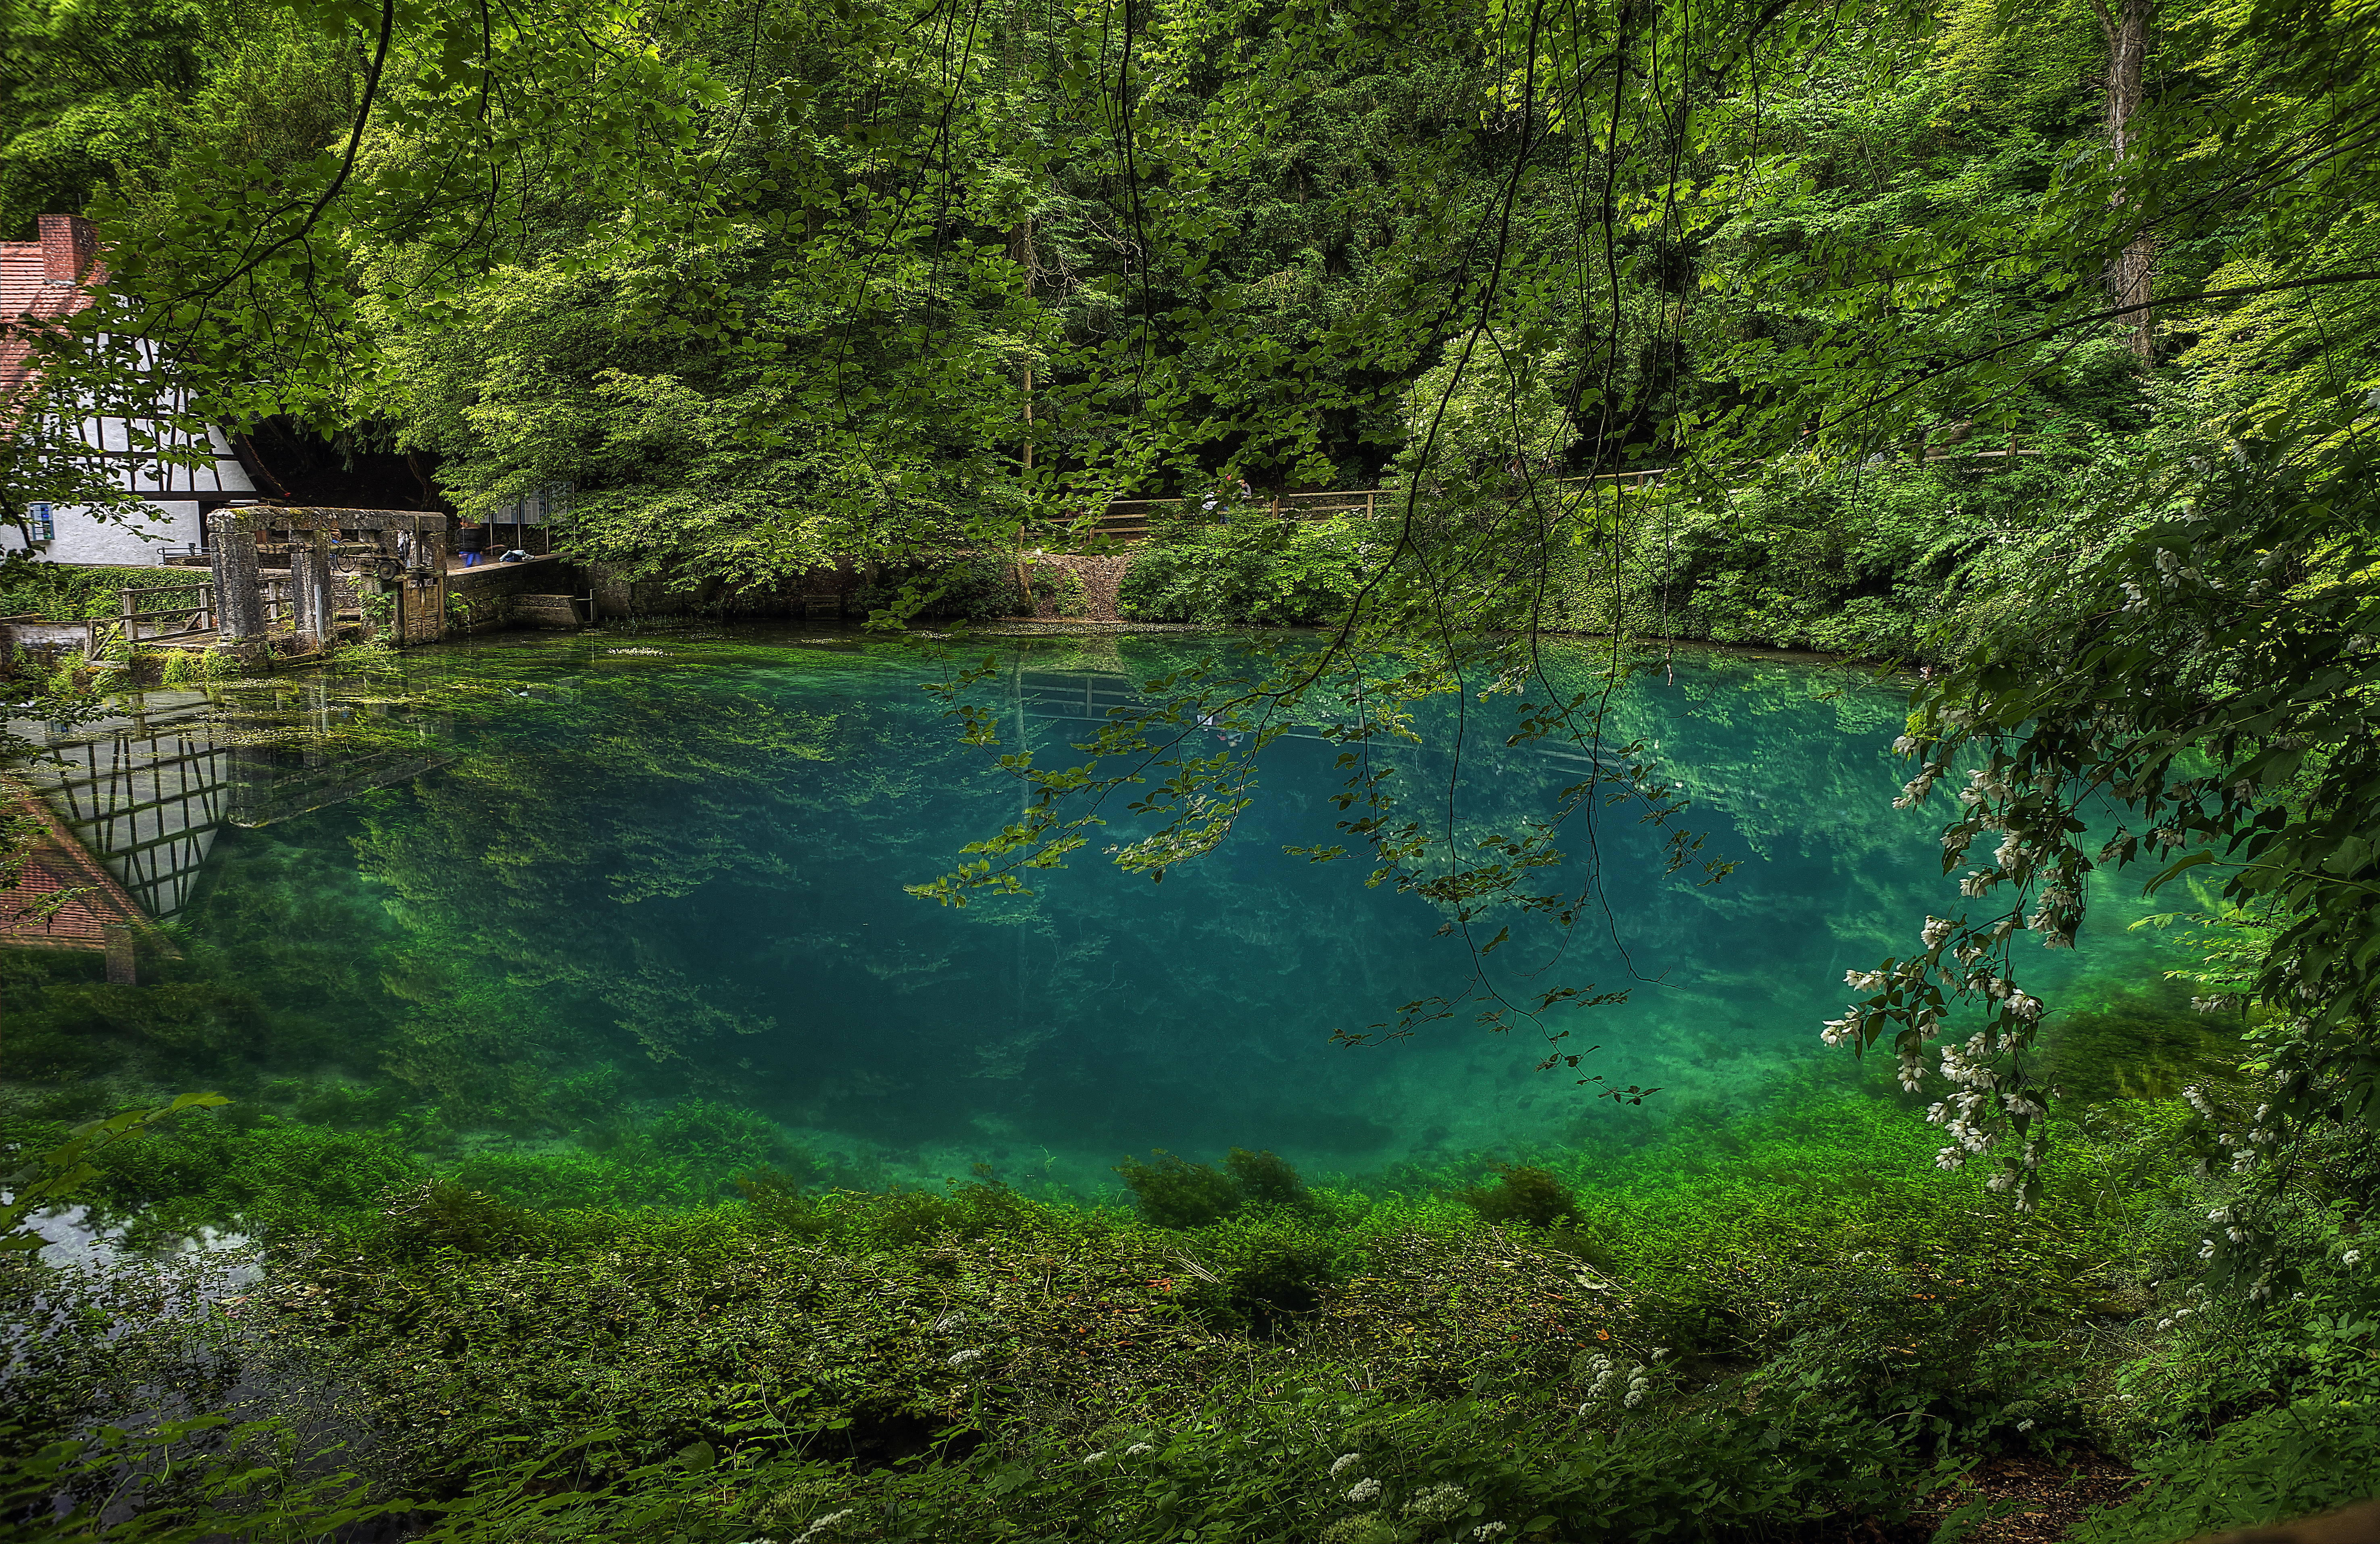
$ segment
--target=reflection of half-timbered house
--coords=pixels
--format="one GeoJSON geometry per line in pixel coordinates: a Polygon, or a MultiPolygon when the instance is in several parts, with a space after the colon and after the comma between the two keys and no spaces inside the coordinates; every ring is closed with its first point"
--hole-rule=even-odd
{"type": "MultiPolygon", "coordinates": [[[[39,556],[71,564],[154,565],[170,553],[196,553],[205,545],[204,515],[214,506],[256,498],[257,485],[220,430],[208,428],[204,444],[164,421],[181,404],[161,387],[156,419],[91,413],[72,428],[106,480],[140,500],[146,518],[103,518],[81,506],[30,505],[27,531],[0,530],[0,541],[12,548],[29,544],[39,556]]],[[[0,319],[13,325],[0,334],[0,416],[20,409],[34,365],[23,331],[71,317],[91,303],[91,286],[104,280],[91,225],[78,216],[42,215],[37,242],[0,242],[0,319]]]]}

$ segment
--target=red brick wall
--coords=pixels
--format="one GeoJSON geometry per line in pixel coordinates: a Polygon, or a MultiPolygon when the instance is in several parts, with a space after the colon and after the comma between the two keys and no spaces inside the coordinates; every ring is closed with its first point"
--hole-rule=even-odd
{"type": "Polygon", "coordinates": [[[96,232],[91,223],[79,216],[58,214],[42,214],[37,221],[46,281],[53,284],[74,285],[82,281],[97,258],[96,232]]]}

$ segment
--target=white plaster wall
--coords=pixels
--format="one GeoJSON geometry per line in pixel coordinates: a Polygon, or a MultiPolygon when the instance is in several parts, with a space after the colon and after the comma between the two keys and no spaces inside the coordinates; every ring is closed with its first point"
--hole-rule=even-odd
{"type": "MultiPolygon", "coordinates": [[[[101,520],[81,506],[59,505],[53,511],[55,540],[32,546],[36,554],[54,562],[77,565],[158,565],[168,553],[182,553],[202,537],[200,507],[196,502],[147,502],[138,517],[127,521],[101,520]]],[[[8,547],[23,546],[23,538],[12,529],[5,533],[8,547]]]]}

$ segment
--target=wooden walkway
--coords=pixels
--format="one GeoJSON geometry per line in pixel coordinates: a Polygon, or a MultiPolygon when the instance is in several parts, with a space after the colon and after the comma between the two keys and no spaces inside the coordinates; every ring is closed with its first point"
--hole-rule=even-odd
{"type": "MultiPolygon", "coordinates": [[[[1282,520],[1318,521],[1348,515],[1372,518],[1400,510],[1406,496],[1404,489],[1386,488],[1288,493],[1216,505],[1232,515],[1261,515],[1282,520]]],[[[1095,536],[1129,542],[1146,540],[1153,521],[1207,504],[1208,494],[1192,498],[1112,499],[1094,524],[1095,536]]],[[[2014,435],[2004,443],[1970,438],[1949,443],[1920,443],[1917,454],[1907,457],[1912,464],[2034,456],[2048,453],[2041,442],[2063,442],[2065,434],[2035,434],[2032,446],[2014,435]]],[[[1579,478],[1551,480],[1548,486],[1561,490],[1609,485],[1626,490],[1658,487],[1671,468],[1658,468],[1579,478]]]]}

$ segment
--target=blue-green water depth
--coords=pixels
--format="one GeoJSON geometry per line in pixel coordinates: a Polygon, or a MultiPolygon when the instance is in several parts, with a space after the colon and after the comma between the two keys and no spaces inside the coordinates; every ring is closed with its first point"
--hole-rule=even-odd
{"type": "MultiPolygon", "coordinates": [[[[1113,798],[1109,826],[1025,894],[950,908],[908,894],[1017,813],[1025,790],[987,751],[965,746],[929,684],[954,668],[925,644],[782,632],[504,638],[327,674],[156,699],[194,708],[239,794],[189,869],[170,926],[182,957],[149,961],[143,1008],[53,961],[8,978],[8,1006],[128,1047],[102,1064],[18,1056],[6,1076],[18,1088],[63,1076],[128,1098],[148,1087],[217,1086],[288,1117],[394,1132],[434,1162],[573,1160],[595,1173],[611,1154],[664,1147],[708,1155],[712,1189],[760,1161],[820,1184],[933,1185],[986,1169],[1009,1184],[1103,1193],[1123,1155],[1271,1148],[1312,1175],[1380,1179],[1640,1139],[1684,1113],[1720,1118],[1810,1073],[1852,1075],[1816,1030],[1845,1001],[1844,971],[1909,952],[1925,915],[1961,905],[1940,869],[1935,810],[1894,811],[1905,690],[1858,670],[1702,651],[1631,676],[1611,699],[1602,760],[1624,743],[1691,801],[1680,819],[1732,873],[1663,872],[1661,834],[1622,799],[1568,827],[1559,880],[1592,901],[1568,936],[1540,922],[1484,959],[1428,901],[1365,881],[1363,858],[1318,864],[1283,850],[1335,842],[1336,747],[1292,734],[1264,752],[1257,799],[1219,850],[1152,881],[1116,870],[1100,850],[1142,830],[1113,798]],[[1334,1045],[1333,1035],[1395,1022],[1401,1003],[1463,991],[1476,971],[1517,1001],[1558,986],[1629,992],[1627,1001],[1484,1029],[1474,1002],[1405,1037],[1334,1045]],[[1585,1076],[1662,1090],[1642,1106],[1602,1100],[1585,1076]],[[1548,1045],[1584,1060],[1544,1069],[1548,1045]]],[[[1216,642],[1130,636],[975,641],[964,660],[997,663],[969,697],[998,716],[1005,744],[1062,765],[1111,705],[1216,642]]],[[[1423,711],[1399,787],[1420,810],[1454,808],[1462,838],[1542,812],[1597,764],[1576,747],[1504,745],[1510,699],[1470,702],[1463,756],[1451,755],[1451,703],[1423,711]]],[[[2141,988],[2174,959],[2123,926],[2141,907],[2107,882],[2076,953],[2038,953],[2025,984],[2060,1006],[2141,988]]],[[[1182,730],[1203,755],[1238,743],[1193,721],[1182,730]]]]}

